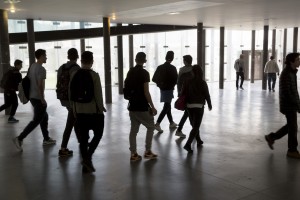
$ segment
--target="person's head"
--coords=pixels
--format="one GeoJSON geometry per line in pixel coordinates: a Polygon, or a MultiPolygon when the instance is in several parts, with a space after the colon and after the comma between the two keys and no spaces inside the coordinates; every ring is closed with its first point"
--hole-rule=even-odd
{"type": "Polygon", "coordinates": [[[168,51],[165,58],[166,61],[172,62],[174,58],[174,52],[172,51],[168,51]]]}
{"type": "Polygon", "coordinates": [[[244,57],[244,55],[242,54],[240,54],[240,59],[243,59],[244,57]]]}
{"type": "Polygon", "coordinates": [[[70,48],[67,53],[68,53],[68,59],[73,61],[78,59],[79,57],[77,49],[73,48],[70,48]]]}
{"type": "Polygon", "coordinates": [[[286,56],[285,63],[285,64],[293,69],[295,69],[299,67],[300,63],[299,57],[300,55],[299,53],[290,53],[286,56]]]}
{"type": "Polygon", "coordinates": [[[274,60],[274,56],[270,56],[270,60],[274,60]]]}
{"type": "Polygon", "coordinates": [[[14,67],[19,70],[22,68],[22,63],[24,63],[20,60],[16,59],[14,62],[14,67]]]}
{"type": "Polygon", "coordinates": [[[138,52],[136,55],[136,56],[135,60],[137,64],[144,65],[142,64],[146,63],[146,54],[143,52],[138,52]]]}
{"type": "Polygon", "coordinates": [[[198,65],[193,65],[193,66],[192,70],[195,77],[196,78],[201,78],[202,80],[203,76],[203,73],[202,68],[198,65]]]}
{"type": "Polygon", "coordinates": [[[47,58],[46,54],[46,50],[42,49],[39,49],[35,51],[35,58],[36,58],[38,63],[43,64],[41,63],[46,63],[47,58]]]}
{"type": "Polygon", "coordinates": [[[84,51],[81,56],[81,61],[82,67],[88,67],[88,68],[92,67],[94,61],[93,58],[93,53],[89,51],[84,51]]]}
{"type": "Polygon", "coordinates": [[[189,55],[185,55],[184,54],[183,59],[184,64],[190,66],[192,63],[192,57],[189,55]]]}

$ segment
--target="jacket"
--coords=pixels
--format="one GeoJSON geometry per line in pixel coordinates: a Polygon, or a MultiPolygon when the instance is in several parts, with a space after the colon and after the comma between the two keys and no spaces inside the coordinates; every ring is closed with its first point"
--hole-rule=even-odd
{"type": "Polygon", "coordinates": [[[180,68],[177,82],[177,86],[178,96],[180,95],[184,82],[189,79],[193,77],[192,66],[185,66],[181,68],[180,68]]]}
{"type": "Polygon", "coordinates": [[[156,83],[158,87],[162,90],[174,90],[175,84],[176,86],[178,76],[177,72],[176,67],[172,65],[168,62],[165,62],[165,63],[157,67],[157,68],[153,76],[152,81],[156,83]]]}
{"type": "Polygon", "coordinates": [[[283,70],[280,76],[279,85],[279,94],[280,112],[284,114],[288,112],[300,112],[300,103],[299,96],[297,88],[297,78],[296,74],[298,70],[297,69],[293,70],[290,66],[286,66],[283,70]]]}

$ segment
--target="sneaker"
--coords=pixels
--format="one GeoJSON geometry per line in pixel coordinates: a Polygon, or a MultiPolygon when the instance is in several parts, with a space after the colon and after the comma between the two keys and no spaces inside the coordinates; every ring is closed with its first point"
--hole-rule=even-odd
{"type": "Polygon", "coordinates": [[[300,159],[300,155],[298,151],[295,151],[291,152],[293,151],[288,151],[287,153],[287,157],[298,159],[300,159]]]}
{"type": "Polygon", "coordinates": [[[273,150],[274,148],[273,149],[274,140],[270,138],[270,136],[269,135],[265,135],[265,140],[267,141],[269,148],[273,150]]]}
{"type": "Polygon", "coordinates": [[[17,138],[19,137],[17,137],[13,139],[13,143],[14,143],[18,150],[23,151],[22,147],[22,143],[24,143],[17,138]]]}
{"type": "Polygon", "coordinates": [[[164,132],[163,131],[160,126],[161,125],[155,124],[155,129],[160,133],[164,132]]]}
{"type": "Polygon", "coordinates": [[[181,132],[183,131],[179,131],[177,130],[175,134],[175,135],[180,137],[181,138],[185,138],[187,136],[181,132]]]}
{"type": "Polygon", "coordinates": [[[193,153],[193,150],[192,150],[190,145],[185,145],[183,148],[187,151],[189,152],[187,153],[193,153]]]}
{"type": "Polygon", "coordinates": [[[275,92],[275,89],[272,89],[273,92],[275,92]]]}
{"type": "Polygon", "coordinates": [[[204,142],[201,140],[199,141],[197,141],[197,146],[202,146],[204,142]]]}
{"type": "Polygon", "coordinates": [[[241,85],[240,88],[241,90],[245,90],[244,89],[241,85]]]}
{"type": "Polygon", "coordinates": [[[96,171],[91,160],[85,160],[81,162],[81,163],[83,167],[83,171],[88,172],[95,172],[96,171]]]}
{"type": "Polygon", "coordinates": [[[142,158],[140,155],[135,152],[131,154],[130,161],[132,161],[132,162],[141,160],[142,158]]]}
{"type": "Polygon", "coordinates": [[[59,150],[58,156],[59,155],[61,157],[73,156],[71,155],[73,155],[73,151],[66,148],[64,149],[59,150]]]}
{"type": "Polygon", "coordinates": [[[157,159],[155,158],[159,157],[150,150],[146,151],[145,150],[144,157],[144,158],[149,159],[157,159]]]}
{"type": "Polygon", "coordinates": [[[49,137],[49,138],[50,139],[46,140],[43,141],[43,145],[47,145],[56,144],[56,140],[53,139],[49,137]]]}
{"type": "Polygon", "coordinates": [[[18,120],[13,117],[9,117],[8,119],[8,123],[16,123],[20,121],[18,120]]]}
{"type": "Polygon", "coordinates": [[[176,128],[178,125],[174,122],[172,122],[169,126],[169,128],[176,128]]]}

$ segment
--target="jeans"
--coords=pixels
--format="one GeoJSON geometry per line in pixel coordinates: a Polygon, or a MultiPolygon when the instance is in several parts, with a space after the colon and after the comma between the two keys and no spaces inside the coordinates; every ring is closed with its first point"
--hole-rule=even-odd
{"type": "Polygon", "coordinates": [[[236,72],[236,88],[240,87],[238,86],[239,84],[238,85],[239,79],[239,77],[241,77],[241,81],[240,86],[241,88],[243,86],[244,78],[244,72],[236,72]]]}
{"type": "Polygon", "coordinates": [[[5,102],[0,108],[0,112],[7,108],[9,108],[11,105],[10,115],[12,118],[15,114],[18,106],[18,101],[17,96],[15,91],[4,91],[4,102],[5,102]]]}
{"type": "Polygon", "coordinates": [[[288,150],[292,152],[298,151],[297,150],[298,143],[297,138],[297,128],[298,130],[297,121],[297,112],[296,111],[292,112],[284,113],[287,120],[287,124],[278,130],[277,132],[273,133],[270,134],[269,137],[274,140],[277,140],[288,134],[288,150]]]}
{"type": "Polygon", "coordinates": [[[132,152],[136,152],[136,137],[139,130],[139,128],[141,124],[145,126],[147,129],[145,144],[146,151],[147,150],[151,150],[152,144],[152,140],[154,132],[155,127],[154,122],[154,118],[150,113],[149,111],[140,112],[136,111],[130,111],[129,114],[131,122],[131,126],[129,138],[130,148],[128,149],[132,152]]]}
{"type": "Polygon", "coordinates": [[[276,82],[276,73],[268,73],[268,77],[267,75],[268,79],[268,89],[271,90],[271,89],[274,90],[276,82]],[[271,81],[272,83],[272,88],[271,85],[271,81]]]}
{"type": "Polygon", "coordinates": [[[185,110],[183,115],[178,125],[177,131],[182,131],[183,126],[187,119],[189,115],[188,116],[188,112],[189,111],[185,110]]]}
{"type": "Polygon", "coordinates": [[[78,129],[80,136],[80,149],[81,155],[83,160],[91,160],[92,156],[96,149],[103,135],[104,123],[104,114],[81,114],[81,113],[76,115],[76,125],[78,129]],[[93,130],[94,135],[92,139],[88,144],[89,136],[89,130],[93,130]]]}
{"type": "Polygon", "coordinates": [[[171,112],[171,103],[169,102],[165,102],[163,108],[163,109],[160,114],[157,120],[157,123],[159,123],[159,125],[165,116],[166,115],[167,115],[169,122],[172,123],[173,121],[173,120],[171,112]]]}
{"type": "Polygon", "coordinates": [[[73,110],[71,107],[66,107],[68,111],[68,114],[65,129],[63,135],[63,137],[61,145],[62,148],[67,148],[68,143],[73,127],[78,141],[79,143],[79,134],[77,129],[75,125],[75,121],[76,119],[74,115],[73,110]]]}
{"type": "Polygon", "coordinates": [[[204,112],[204,107],[201,108],[188,108],[188,112],[190,123],[192,127],[192,129],[189,135],[188,139],[186,143],[186,146],[190,146],[195,138],[199,144],[201,141],[200,135],[200,131],[199,131],[203,116],[204,112]]]}
{"type": "Polygon", "coordinates": [[[47,108],[46,106],[42,104],[41,100],[37,99],[30,99],[30,101],[34,109],[34,113],[33,120],[27,125],[23,131],[18,137],[19,140],[22,140],[29,135],[31,131],[35,129],[39,124],[45,141],[49,139],[48,124],[48,114],[46,110],[47,108]]]}

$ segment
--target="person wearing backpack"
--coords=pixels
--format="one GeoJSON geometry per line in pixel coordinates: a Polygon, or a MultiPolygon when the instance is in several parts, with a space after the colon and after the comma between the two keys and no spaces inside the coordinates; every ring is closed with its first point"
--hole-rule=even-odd
{"type": "Polygon", "coordinates": [[[1,86],[4,90],[4,101],[5,103],[1,106],[0,107],[0,112],[11,106],[10,113],[10,115],[8,119],[8,123],[16,123],[20,121],[16,119],[14,117],[18,106],[18,100],[16,92],[18,89],[18,85],[21,81],[22,80],[22,76],[20,72],[20,70],[22,67],[22,61],[17,59],[14,63],[14,66],[5,73],[1,81],[1,86]]]}
{"type": "Polygon", "coordinates": [[[149,71],[145,70],[143,66],[146,61],[146,55],[143,51],[136,54],[136,66],[130,69],[126,77],[125,82],[125,86],[126,90],[134,91],[132,96],[129,100],[128,107],[131,124],[129,139],[129,149],[131,153],[130,160],[132,162],[141,160],[142,158],[137,152],[136,137],[139,131],[139,128],[142,123],[147,129],[145,144],[145,149],[144,158],[149,159],[156,159],[157,155],[153,153],[151,149],[152,145],[152,140],[154,132],[155,127],[154,122],[154,116],[158,113],[152,101],[151,95],[149,91],[149,84],[150,80],[149,71]]]}
{"type": "Polygon", "coordinates": [[[101,139],[103,134],[104,124],[104,116],[103,112],[106,112],[103,102],[102,89],[99,74],[95,72],[91,69],[93,65],[93,53],[89,51],[84,51],[81,56],[81,69],[77,70],[71,77],[70,85],[69,89],[70,103],[72,107],[74,114],[76,118],[76,125],[78,130],[80,143],[80,150],[82,158],[82,172],[95,172],[94,166],[92,162],[92,156],[98,145],[101,139]],[[90,142],[88,142],[89,138],[89,130],[93,130],[94,135],[90,142]]]}
{"type": "MultiPolygon", "coordinates": [[[[68,111],[67,119],[64,131],[61,145],[61,149],[59,150],[58,154],[60,157],[64,157],[73,155],[73,151],[68,149],[67,147],[70,136],[73,128],[75,123],[75,119],[72,108],[70,105],[69,100],[69,92],[68,94],[71,74],[72,74],[77,71],[80,67],[77,63],[77,59],[79,58],[77,49],[73,48],[72,48],[67,51],[69,61],[61,66],[59,68],[57,74],[57,80],[56,89],[57,97],[60,101],[62,106],[66,107],[68,111]]],[[[79,140],[77,130],[75,130],[75,133],[77,137],[78,142],[79,140]]]]}
{"type": "Polygon", "coordinates": [[[238,91],[239,87],[241,90],[244,90],[243,86],[244,78],[244,56],[242,53],[239,58],[239,59],[236,60],[234,66],[235,71],[236,69],[236,88],[238,91]],[[241,77],[240,87],[239,85],[239,77],[241,77]]]}
{"type": "Polygon", "coordinates": [[[39,49],[35,51],[36,62],[31,65],[28,74],[30,81],[30,90],[29,95],[30,103],[32,104],[34,113],[33,120],[29,122],[29,123],[25,128],[20,134],[20,135],[13,139],[13,142],[19,151],[23,151],[22,147],[23,141],[38,125],[40,125],[44,140],[43,141],[43,145],[51,145],[56,143],[56,140],[52,139],[49,135],[48,126],[48,122],[47,103],[45,99],[45,93],[44,95],[45,88],[46,70],[43,66],[44,63],[46,63],[47,59],[46,51],[43,49],[39,49]]]}

